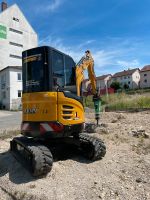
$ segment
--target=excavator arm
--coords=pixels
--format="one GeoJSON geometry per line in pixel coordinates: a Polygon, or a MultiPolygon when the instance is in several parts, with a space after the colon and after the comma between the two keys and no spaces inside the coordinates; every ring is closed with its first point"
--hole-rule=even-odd
{"type": "Polygon", "coordinates": [[[96,79],[94,71],[94,61],[91,55],[92,54],[87,55],[89,56],[83,57],[81,59],[76,66],[76,79],[77,91],[77,95],[80,96],[81,96],[80,92],[81,86],[82,81],[83,83],[84,77],[84,70],[87,70],[88,71],[88,75],[89,79],[91,82],[92,90],[92,94],[95,95],[96,95],[97,91],[96,90],[96,79]]]}
{"type": "Polygon", "coordinates": [[[82,57],[81,59],[76,66],[76,78],[77,94],[79,96],[81,96],[81,85],[84,79],[84,70],[87,70],[88,72],[88,76],[91,83],[92,89],[93,100],[95,109],[95,118],[97,121],[97,125],[98,125],[100,113],[100,109],[101,99],[96,88],[96,78],[94,70],[94,61],[92,56],[89,50],[88,50],[84,53],[86,53],[86,56],[82,57]]]}

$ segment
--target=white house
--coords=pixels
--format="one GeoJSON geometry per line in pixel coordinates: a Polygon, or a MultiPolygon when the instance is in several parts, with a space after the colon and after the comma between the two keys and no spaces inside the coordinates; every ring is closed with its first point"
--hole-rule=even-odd
{"type": "MultiPolygon", "coordinates": [[[[100,91],[105,89],[106,90],[107,90],[109,86],[109,82],[111,78],[112,75],[110,74],[106,74],[108,75],[104,75],[96,77],[96,88],[100,91]]],[[[91,81],[89,79],[85,79],[83,82],[82,86],[82,90],[84,94],[91,94],[92,87],[91,85],[91,81]]]]}
{"type": "Polygon", "coordinates": [[[3,108],[8,109],[16,109],[14,105],[18,103],[18,108],[20,105],[20,99],[22,88],[21,72],[22,60],[22,52],[25,50],[39,46],[38,45],[38,38],[36,33],[23,14],[18,6],[15,4],[9,7],[8,8],[6,2],[2,2],[1,7],[2,9],[0,13],[0,104],[1,102],[3,108]]]}
{"type": "Polygon", "coordinates": [[[147,65],[143,67],[140,72],[140,76],[141,78],[140,83],[140,87],[143,88],[150,88],[150,65],[147,65]]]}
{"type": "Polygon", "coordinates": [[[97,83],[97,88],[101,90],[102,88],[102,90],[107,88],[110,86],[108,84],[110,80],[112,75],[110,74],[106,74],[108,75],[104,75],[96,77],[97,83]]]}
{"type": "Polygon", "coordinates": [[[22,68],[20,67],[13,66],[9,66],[0,71],[0,107],[3,109],[13,110],[17,110],[21,108],[21,104],[22,88],[22,68]]]}
{"type": "Polygon", "coordinates": [[[139,88],[140,80],[140,72],[139,68],[134,68],[136,69],[130,69],[115,73],[111,78],[111,83],[116,81],[120,83],[123,88],[125,85],[129,85],[127,86],[131,89],[134,89],[139,88]]]}

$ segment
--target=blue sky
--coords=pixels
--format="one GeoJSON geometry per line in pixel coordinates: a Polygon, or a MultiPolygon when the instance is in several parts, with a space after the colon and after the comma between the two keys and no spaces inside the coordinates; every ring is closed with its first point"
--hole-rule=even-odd
{"type": "Polygon", "coordinates": [[[7,0],[9,5],[17,3],[39,36],[39,45],[50,45],[70,55],[77,61],[83,56],[85,50],[90,49],[93,55],[95,62],[95,71],[97,76],[109,73],[114,73],[125,69],[138,67],[141,68],[145,65],[150,63],[150,0],[82,0],[41,0],[43,1],[35,0],[7,0]]]}

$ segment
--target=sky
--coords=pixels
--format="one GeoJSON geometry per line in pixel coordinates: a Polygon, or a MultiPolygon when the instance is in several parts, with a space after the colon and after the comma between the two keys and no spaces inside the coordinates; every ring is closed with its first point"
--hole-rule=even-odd
{"type": "Polygon", "coordinates": [[[145,65],[150,64],[150,0],[82,0],[38,0],[7,0],[9,5],[16,3],[20,8],[38,35],[39,39],[39,46],[46,45],[51,46],[71,56],[77,63],[80,59],[88,48],[93,56],[95,63],[95,70],[96,76],[118,72],[124,70],[135,68],[141,68],[145,65]]]}

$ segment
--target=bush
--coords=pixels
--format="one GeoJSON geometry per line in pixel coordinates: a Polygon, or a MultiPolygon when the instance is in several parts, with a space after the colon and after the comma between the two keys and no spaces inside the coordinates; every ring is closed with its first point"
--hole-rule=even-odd
{"type": "Polygon", "coordinates": [[[110,87],[112,88],[116,91],[120,89],[121,87],[120,83],[116,81],[115,81],[111,83],[110,87]]]}

